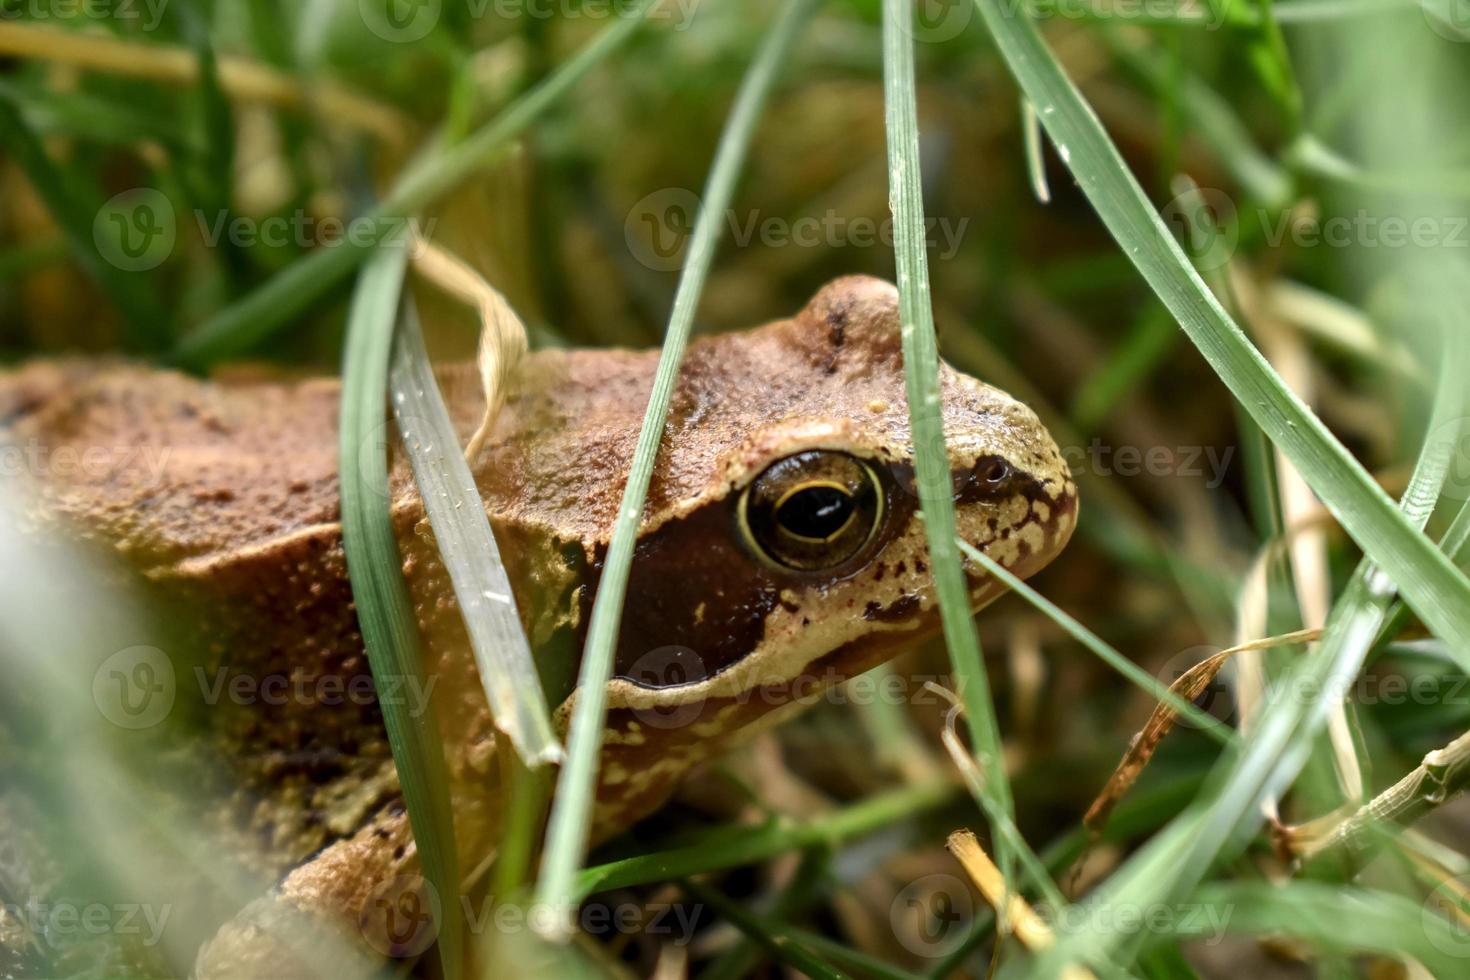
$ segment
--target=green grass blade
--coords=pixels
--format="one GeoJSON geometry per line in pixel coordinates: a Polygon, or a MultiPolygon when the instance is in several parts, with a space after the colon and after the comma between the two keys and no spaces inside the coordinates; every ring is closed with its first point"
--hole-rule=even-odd
{"type": "MultiPolygon", "coordinates": [[[[894,218],[894,242],[902,324],[901,333],[917,484],[944,637],[958,682],[973,746],[984,777],[983,788],[997,812],[1013,820],[1011,794],[1004,767],[1001,739],[959,552],[950,473],[938,383],[937,340],[930,301],[918,136],[912,29],[912,5],[901,0],[883,0],[885,104],[887,125],[890,200],[894,218]]],[[[1009,847],[998,848],[998,862],[1009,881],[1014,861],[1009,847]]]]}
{"type": "Polygon", "coordinates": [[[1178,934],[1208,940],[1220,938],[1215,926],[1222,924],[1224,933],[1266,936],[1284,933],[1318,947],[1348,953],[1374,952],[1389,956],[1410,955],[1439,977],[1464,975],[1464,929],[1430,912],[1429,908],[1389,893],[1306,882],[1292,882],[1284,884],[1247,883],[1211,885],[1201,889],[1193,899],[1198,908],[1217,911],[1218,916],[1192,916],[1177,923],[1178,934]]]}
{"type": "Polygon", "coordinates": [[[1132,683],[1158,701],[1166,703],[1181,716],[1219,741],[1229,744],[1233,739],[1221,722],[1171,691],[1169,687],[1139,667],[1088,629],[998,563],[962,539],[956,538],[959,548],[968,557],[1060,626],[1071,636],[1132,683]]]}
{"type": "Polygon", "coordinates": [[[173,352],[175,361],[200,368],[220,359],[245,352],[290,324],[350,275],[380,241],[403,233],[409,218],[476,173],[499,159],[517,136],[594,67],[626,41],[643,22],[652,0],[642,0],[637,10],[617,19],[558,69],[460,144],[435,150],[404,174],[380,207],[353,224],[362,231],[335,246],[320,248],[290,265],[253,292],[208,319],[186,335],[173,352]]]}
{"type": "MultiPolygon", "coordinates": [[[[1283,792],[1306,764],[1313,736],[1322,728],[1338,700],[1322,693],[1347,691],[1377,639],[1392,608],[1395,589],[1367,558],[1363,560],[1334,609],[1318,651],[1289,668],[1274,687],[1249,740],[1216,767],[1200,803],[1118,872],[1111,894],[1119,903],[1181,900],[1192,892],[1223,851],[1241,846],[1261,819],[1261,802],[1283,792]]],[[[1406,520],[1417,529],[1428,521],[1445,483],[1464,422],[1464,391],[1453,372],[1465,353],[1465,339],[1447,331],[1444,370],[1428,434],[1402,505],[1406,520]]],[[[1037,976],[1072,957],[1094,960],[1111,954],[1119,945],[1137,946],[1142,937],[1095,931],[1075,934],[1037,964],[1037,976]]]]}
{"type": "Polygon", "coordinates": [[[816,980],[846,980],[848,974],[827,963],[800,944],[786,936],[778,934],[769,921],[752,914],[714,889],[686,879],[681,885],[692,897],[712,907],[777,960],[816,980]]]}
{"type": "MultiPolygon", "coordinates": [[[[390,346],[398,313],[407,258],[403,249],[384,248],[359,278],[349,317],[343,374],[339,454],[342,532],[353,596],[368,658],[374,678],[404,678],[426,690],[416,617],[403,575],[390,512],[386,446],[380,439],[385,415],[390,346]]],[[[439,893],[446,909],[458,909],[459,879],[446,766],[434,711],[414,712],[403,699],[380,706],[425,878],[439,893]]],[[[460,966],[460,916],[450,913],[438,925],[440,950],[446,976],[457,976],[460,966]]]]}
{"type": "Polygon", "coordinates": [[[17,105],[0,96],[0,141],[46,206],[66,241],[72,256],[111,299],[124,318],[128,348],[138,352],[163,350],[170,341],[170,319],[155,293],[149,271],[156,256],[152,249],[162,246],[169,216],[156,214],[156,204],[145,199],[134,203],[133,208],[109,211],[95,187],[79,171],[59,165],[47,153],[39,138],[24,120],[17,105]],[[149,223],[147,229],[132,228],[132,218],[149,223]],[[136,257],[138,265],[131,269],[123,267],[136,257]],[[110,223],[113,218],[121,219],[119,228],[110,223]],[[135,257],[131,250],[134,245],[141,247],[135,257]],[[119,242],[108,237],[117,231],[119,242]]]}
{"type": "Polygon", "coordinates": [[[802,823],[771,822],[755,827],[725,827],[701,834],[673,849],[628,857],[584,869],[577,876],[575,895],[580,899],[594,893],[753,864],[784,853],[820,845],[836,847],[845,842],[890,828],[897,822],[933,811],[959,799],[959,786],[946,780],[924,783],[871,797],[844,809],[825,814],[802,823]]]}
{"type": "Polygon", "coordinates": [[[895,967],[872,955],[845,945],[824,935],[795,926],[778,924],[775,930],[777,934],[791,939],[824,956],[838,966],[846,966],[860,976],[869,977],[875,980],[922,980],[921,976],[895,967]]]}
{"type": "Polygon", "coordinates": [[[1435,631],[1452,644],[1470,651],[1470,581],[1418,530],[1318,418],[1292,393],[1218,302],[1169,233],[1098,120],[1042,40],[1030,18],[1009,16],[1005,7],[994,0],[977,0],[982,16],[1022,90],[1037,107],[1044,126],[1102,220],[1217,374],[1277,446],[1287,455],[1365,553],[1397,583],[1407,601],[1435,631]]]}
{"type": "Polygon", "coordinates": [[[482,684],[497,728],[509,737],[527,766],[559,761],[562,757],[530,646],[519,619],[510,582],[481,499],[441,395],[412,305],[405,307],[394,342],[390,379],[393,406],[441,557],[445,562],[468,633],[482,684]]]}
{"type": "MultiPolygon", "coordinates": [[[[701,207],[689,244],[649,401],[591,613],[568,739],[568,760],[558,780],[538,887],[538,901],[562,913],[568,912],[574,904],[574,875],[584,856],[590,832],[591,808],[606,711],[606,683],[610,677],[633,552],[656,456],[699,297],[726,221],[726,214],[752,134],[787,51],[816,4],[814,0],[795,0],[783,6],[744,78],[724,128],[704,192],[701,207]]],[[[556,926],[564,938],[571,925],[560,915],[556,926]]]]}

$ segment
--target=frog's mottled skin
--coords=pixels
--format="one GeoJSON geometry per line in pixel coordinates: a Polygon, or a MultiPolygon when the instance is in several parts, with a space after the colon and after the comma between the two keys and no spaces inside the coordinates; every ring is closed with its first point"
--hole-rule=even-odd
{"type": "MultiPolygon", "coordinates": [[[[688,351],[653,478],[627,601],[605,739],[597,822],[602,837],[659,807],[685,770],[741,735],[787,716],[800,696],[868,669],[937,628],[922,522],[916,518],[896,290],[881,281],[853,276],[830,283],[793,319],[695,342],[688,351]],[[836,574],[785,572],[753,556],[731,518],[739,491],[770,463],[812,448],[843,450],[878,463],[891,475],[886,520],[865,562],[836,574]],[[692,684],[650,689],[627,679],[663,677],[693,661],[692,684]]],[[[204,382],[139,367],[37,364],[0,381],[0,404],[12,440],[61,447],[149,447],[155,465],[41,474],[41,510],[123,555],[160,592],[200,613],[198,662],[245,674],[351,678],[367,671],[348,585],[338,521],[336,380],[204,382]]],[[[414,865],[413,847],[376,705],[218,705],[208,726],[239,790],[208,826],[254,845],[252,861],[283,878],[281,889],[226,925],[200,956],[199,975],[272,975],[284,955],[255,927],[294,906],[354,925],[376,888],[414,865]]],[[[562,660],[570,677],[651,385],[657,351],[577,350],[533,354],[474,468],[533,643],[562,660]]],[[[1075,525],[1076,489],[1055,444],[1028,407],[945,366],[942,407],[962,536],[1023,576],[1037,571],[1063,548],[1075,525]],[[998,459],[1014,474],[997,488],[979,476],[998,459]]],[[[420,619],[455,798],[456,831],[466,874],[493,846],[498,804],[493,732],[453,595],[404,462],[393,469],[394,512],[405,571],[420,619]]],[[[475,372],[468,366],[441,372],[445,396],[462,434],[472,430],[484,406],[475,372]]],[[[976,609],[1000,591],[984,574],[971,571],[976,609]]]]}

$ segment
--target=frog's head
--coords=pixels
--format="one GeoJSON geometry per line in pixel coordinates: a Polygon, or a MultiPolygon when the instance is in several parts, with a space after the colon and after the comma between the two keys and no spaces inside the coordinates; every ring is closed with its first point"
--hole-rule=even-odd
{"type": "MultiPolygon", "coordinates": [[[[925,533],[918,507],[901,347],[897,291],[890,283],[852,276],[826,285],[796,318],[698,342],[690,348],[670,417],[631,576],[610,698],[602,800],[633,815],[648,808],[678,773],[728,737],[781,717],[833,685],[915,645],[939,627],[925,533]]],[[[994,388],[941,365],[942,412],[959,535],[1022,578],[1043,568],[1063,549],[1076,525],[1077,491],[1061,452],[1032,410],[994,388]]],[[[982,568],[966,567],[973,607],[978,610],[1004,590],[982,568]]]]}

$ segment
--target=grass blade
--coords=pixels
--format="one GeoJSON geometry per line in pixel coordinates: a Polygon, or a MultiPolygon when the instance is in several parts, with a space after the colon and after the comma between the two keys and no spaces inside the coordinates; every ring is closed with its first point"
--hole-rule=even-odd
{"type": "Polygon", "coordinates": [[[1192,923],[1179,923],[1180,934],[1216,941],[1210,921],[1224,918],[1223,932],[1261,936],[1285,934],[1326,948],[1346,952],[1376,952],[1388,956],[1411,955],[1436,977],[1463,975],[1464,928],[1430,913],[1428,908],[1395,895],[1364,889],[1348,889],[1307,882],[1292,882],[1284,885],[1249,883],[1207,886],[1196,895],[1196,904],[1203,909],[1219,911],[1219,916],[1195,916],[1192,923]]]}
{"type": "Polygon", "coordinates": [[[1159,702],[1169,705],[1174,711],[1217,740],[1229,744],[1234,738],[1219,721],[1176,694],[1165,684],[1139,667],[1088,629],[998,563],[962,539],[956,538],[959,548],[970,559],[981,565],[985,570],[1023,598],[1124,677],[1159,702]]]}
{"type": "Polygon", "coordinates": [[[162,350],[170,340],[170,320],[153,289],[148,270],[163,260],[156,251],[168,243],[166,236],[172,215],[159,215],[156,210],[168,202],[158,194],[156,201],[141,197],[126,207],[110,210],[96,191],[76,170],[62,167],[52,160],[36,135],[7,96],[0,96],[0,141],[24,173],[65,238],[72,256],[110,297],[124,318],[129,348],[141,352],[162,350]]]}
{"type": "MultiPolygon", "coordinates": [[[[746,74],[725,125],[703,195],[701,211],[692,232],[650,398],[591,613],[568,739],[568,760],[558,780],[538,889],[539,902],[567,914],[575,902],[574,877],[590,835],[590,816],[606,710],[606,683],[610,676],[633,551],[656,456],[699,297],[721,233],[726,224],[726,213],[755,125],[789,47],[816,4],[814,0],[794,0],[783,7],[746,74]]],[[[561,938],[568,936],[572,924],[559,914],[553,927],[561,938]]]]}
{"type": "Polygon", "coordinates": [[[642,0],[639,8],[619,17],[596,38],[544,80],[461,143],[433,152],[403,175],[381,206],[353,224],[359,230],[335,247],[321,248],[293,263],[250,294],[217,313],[186,335],[173,352],[174,360],[196,368],[248,350],[290,324],[347,277],[381,240],[404,233],[409,218],[491,163],[558,98],[627,39],[642,24],[652,0],[642,0]]]}
{"type": "Polygon", "coordinates": [[[976,0],[982,16],[1024,94],[1037,105],[1043,125],[1106,226],[1214,370],[1275,444],[1280,446],[1366,554],[1396,582],[1408,603],[1451,645],[1470,651],[1470,581],[1405,516],[1328,429],[1287,387],[1217,301],[1165,227],[1090,107],[1058,64],[1028,16],[1012,16],[996,0],[976,0]]]}
{"type": "MultiPolygon", "coordinates": [[[[1375,643],[1393,606],[1394,586],[1368,558],[1363,560],[1333,611],[1319,649],[1287,670],[1256,721],[1251,738],[1217,766],[1200,801],[1119,872],[1108,888],[1117,902],[1152,901],[1189,895],[1225,849],[1239,845],[1261,819],[1260,803],[1282,793],[1306,764],[1313,736],[1320,730],[1338,701],[1329,694],[1346,691],[1375,643]]],[[[1406,521],[1421,528],[1429,518],[1444,486],[1463,423],[1463,394],[1448,366],[1461,363],[1466,341],[1454,333],[1446,331],[1445,368],[1426,442],[1402,504],[1406,521]]],[[[1105,957],[1119,945],[1136,945],[1141,938],[1107,931],[1076,933],[1035,966],[1038,977],[1068,959],[1105,957]]]]}
{"type": "Polygon", "coordinates": [[[802,823],[770,822],[757,827],[724,827],[705,833],[670,850],[623,858],[582,870],[577,878],[575,895],[580,899],[594,893],[752,864],[783,853],[820,845],[835,847],[847,841],[873,833],[901,821],[936,809],[959,799],[959,786],[947,780],[915,785],[876,796],[802,823]]]}
{"type": "MultiPolygon", "coordinates": [[[[350,313],[344,360],[340,430],[340,476],[342,533],[358,620],[372,672],[379,681],[391,677],[417,681],[425,691],[419,633],[392,526],[388,493],[387,448],[375,435],[383,430],[391,342],[399,308],[407,258],[404,249],[384,248],[359,278],[350,313]]],[[[446,767],[434,711],[414,712],[402,699],[380,706],[425,878],[445,899],[459,895],[458,869],[446,767]]],[[[446,976],[457,977],[460,967],[459,915],[449,914],[437,925],[441,959],[446,976]]],[[[458,909],[458,903],[445,901],[445,907],[458,909]]]]}
{"type": "Polygon", "coordinates": [[[390,380],[393,406],[437,544],[451,578],[496,727],[507,735],[529,767],[559,760],[562,756],[530,647],[516,610],[511,585],[473,476],[465,460],[431,366],[413,306],[409,304],[401,317],[394,343],[390,380]]]}
{"type": "Polygon", "coordinates": [[[691,897],[711,906],[775,959],[813,980],[847,980],[847,974],[827,963],[795,941],[785,936],[777,934],[769,921],[751,913],[716,890],[687,879],[681,885],[691,897]]]}
{"type": "MultiPolygon", "coordinates": [[[[949,464],[944,435],[938,380],[937,340],[930,302],[917,123],[911,4],[898,0],[885,0],[883,10],[884,66],[890,192],[902,327],[901,333],[917,484],[944,636],[964,704],[972,744],[984,776],[983,789],[997,812],[1009,820],[1014,814],[1003,758],[1001,740],[959,553],[949,464]]],[[[1008,881],[1014,864],[1010,848],[996,849],[1008,881]]]]}

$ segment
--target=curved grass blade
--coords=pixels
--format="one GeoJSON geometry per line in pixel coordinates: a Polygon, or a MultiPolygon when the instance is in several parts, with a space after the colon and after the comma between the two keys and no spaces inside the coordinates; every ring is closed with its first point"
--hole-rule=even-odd
{"type": "Polygon", "coordinates": [[[1470,650],[1470,581],[1406,517],[1321,421],[1292,393],[1218,302],[1167,230],[1093,112],[1053,56],[1028,16],[1013,16],[997,0],[976,0],[984,21],[1023,92],[1037,106],[1044,126],[1104,223],[1224,383],[1277,446],[1283,450],[1365,553],[1397,583],[1406,600],[1437,633],[1459,649],[1470,650]]]}
{"type": "MultiPolygon", "coordinates": [[[[902,324],[901,335],[917,484],[944,638],[959,686],[972,743],[984,777],[982,788],[995,811],[1011,821],[1014,815],[1003,759],[1001,739],[956,539],[957,533],[939,390],[937,340],[930,301],[918,136],[911,5],[903,0],[884,0],[883,16],[885,99],[891,208],[894,216],[894,242],[902,324]]],[[[997,843],[997,857],[1008,881],[1012,877],[1014,854],[997,843]]]]}
{"type": "Polygon", "coordinates": [[[666,418],[700,294],[712,261],[736,182],[756,123],[790,45],[816,5],[815,0],[793,0],[782,8],[745,75],[725,125],[703,195],[700,213],[692,232],[650,398],[591,613],[568,737],[568,761],[558,780],[536,899],[559,913],[551,927],[557,939],[570,935],[569,913],[576,901],[574,876],[587,847],[597,766],[606,712],[606,683],[610,676],[636,538],[666,418]]]}
{"type": "Polygon", "coordinates": [[[459,442],[434,376],[413,305],[409,302],[398,322],[389,377],[393,408],[437,543],[452,581],[496,727],[508,736],[528,766],[560,761],[563,751],[555,736],[540,679],[516,609],[512,589],[473,476],[459,449],[459,442]]]}
{"type": "Polygon", "coordinates": [[[291,323],[355,270],[381,241],[405,235],[409,218],[476,173],[498,160],[514,138],[526,129],[558,98],[627,39],[642,24],[653,0],[642,0],[638,6],[619,18],[563,65],[461,143],[434,149],[405,173],[379,207],[353,222],[354,233],[337,246],[322,248],[293,263],[250,294],[209,318],[185,336],[173,351],[174,360],[196,368],[248,350],[291,323]]]}
{"type": "MultiPolygon", "coordinates": [[[[386,445],[383,440],[390,346],[399,309],[407,258],[404,249],[384,247],[362,273],[352,300],[344,355],[339,452],[342,532],[354,602],[372,673],[382,690],[386,678],[404,679],[426,690],[419,634],[391,522],[386,445]]],[[[413,712],[405,699],[380,706],[425,879],[444,899],[443,908],[458,910],[459,878],[446,766],[434,711],[413,712]]],[[[460,916],[450,913],[437,925],[440,956],[446,977],[457,977],[461,966],[460,916]]]]}

